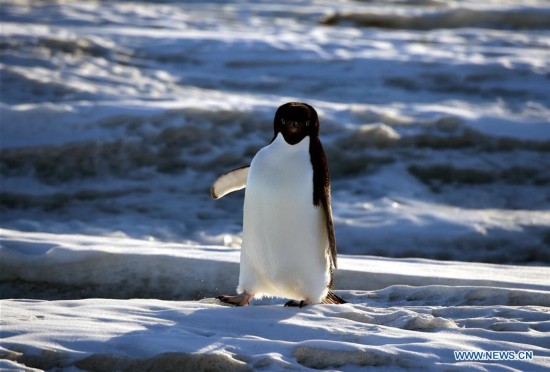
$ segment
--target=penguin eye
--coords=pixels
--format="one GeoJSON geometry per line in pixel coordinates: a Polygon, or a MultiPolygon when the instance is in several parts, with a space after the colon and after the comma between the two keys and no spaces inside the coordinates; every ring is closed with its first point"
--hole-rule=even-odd
{"type": "Polygon", "coordinates": [[[281,123],[284,125],[286,123],[285,119],[281,119],[281,123]]]}
{"type": "Polygon", "coordinates": [[[305,123],[306,126],[309,126],[310,122],[308,119],[305,123]]]}

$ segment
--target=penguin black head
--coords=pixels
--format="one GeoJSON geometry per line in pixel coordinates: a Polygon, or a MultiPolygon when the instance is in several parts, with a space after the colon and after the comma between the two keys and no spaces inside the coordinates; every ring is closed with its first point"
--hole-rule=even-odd
{"type": "Polygon", "coordinates": [[[311,106],[307,104],[298,102],[289,102],[279,107],[276,112],[274,120],[274,139],[281,132],[285,140],[289,145],[294,145],[300,142],[307,136],[313,138],[318,136],[319,132],[319,120],[316,110],[311,106]]]}

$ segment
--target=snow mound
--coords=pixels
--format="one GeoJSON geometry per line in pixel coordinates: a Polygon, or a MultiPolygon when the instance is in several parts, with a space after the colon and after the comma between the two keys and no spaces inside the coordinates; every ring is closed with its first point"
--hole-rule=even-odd
{"type": "MultiPolygon", "coordinates": [[[[74,299],[95,297],[112,298],[147,298],[196,300],[234,291],[238,281],[239,249],[220,246],[204,246],[133,239],[122,236],[104,237],[22,232],[0,228],[2,239],[0,247],[0,298],[74,299]]],[[[550,268],[540,266],[518,266],[471,263],[465,272],[463,262],[443,262],[419,259],[394,259],[366,256],[339,255],[339,269],[335,274],[335,289],[378,290],[388,287],[385,292],[375,293],[382,301],[399,299],[404,303],[426,303],[431,300],[441,304],[501,304],[520,305],[531,304],[548,306],[544,296],[537,297],[537,290],[548,290],[547,279],[550,275],[550,268]],[[415,286],[433,285],[420,293],[414,293],[415,286]],[[450,290],[450,286],[466,286],[460,290],[450,290]],[[533,298],[538,298],[537,302],[529,303],[533,298]],[[536,292],[520,291],[530,289],[536,292]],[[510,294],[509,289],[516,291],[510,294]]],[[[374,297],[368,301],[379,301],[374,297]]]]}
{"type": "Polygon", "coordinates": [[[379,291],[369,293],[369,300],[383,303],[390,301],[393,303],[403,305],[412,305],[425,304],[446,306],[451,305],[455,306],[476,305],[490,306],[495,305],[522,306],[529,306],[529,305],[550,307],[550,297],[548,291],[524,290],[504,288],[473,286],[440,286],[434,285],[424,286],[420,288],[400,285],[394,285],[379,291]]]}
{"type": "Polygon", "coordinates": [[[414,13],[405,14],[397,12],[377,13],[355,13],[341,12],[332,14],[322,19],[322,24],[331,25],[346,23],[352,23],[359,26],[393,29],[405,29],[422,30],[447,29],[473,27],[483,27],[495,29],[545,29],[550,21],[550,11],[544,6],[539,8],[525,9],[520,8],[500,9],[496,8],[478,9],[472,9],[457,7],[443,10],[427,11],[418,11],[414,13]]]}

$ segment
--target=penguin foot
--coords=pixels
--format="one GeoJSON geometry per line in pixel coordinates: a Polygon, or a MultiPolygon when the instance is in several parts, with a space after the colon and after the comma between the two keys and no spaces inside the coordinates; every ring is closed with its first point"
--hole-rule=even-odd
{"type": "Polygon", "coordinates": [[[304,300],[299,301],[295,300],[291,300],[284,304],[285,307],[297,307],[301,308],[307,305],[308,304],[304,302],[304,300]]]}
{"type": "Polygon", "coordinates": [[[235,296],[226,296],[224,295],[218,296],[215,298],[221,301],[221,302],[236,306],[245,306],[249,305],[250,301],[250,300],[255,296],[247,293],[248,292],[244,292],[240,294],[235,296]]]}
{"type": "Polygon", "coordinates": [[[344,304],[348,302],[344,300],[339,297],[333,292],[330,289],[327,295],[322,301],[323,304],[344,304]]]}

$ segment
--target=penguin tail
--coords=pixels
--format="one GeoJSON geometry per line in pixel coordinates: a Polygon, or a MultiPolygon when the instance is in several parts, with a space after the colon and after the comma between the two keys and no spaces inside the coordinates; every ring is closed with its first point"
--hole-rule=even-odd
{"type": "Polygon", "coordinates": [[[344,300],[337,296],[333,291],[329,291],[327,295],[322,301],[323,304],[344,304],[348,302],[344,300]]]}

